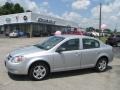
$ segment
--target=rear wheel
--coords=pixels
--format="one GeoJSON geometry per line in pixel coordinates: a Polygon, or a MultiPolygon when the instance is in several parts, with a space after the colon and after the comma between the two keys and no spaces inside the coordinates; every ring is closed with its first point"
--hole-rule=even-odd
{"type": "Polygon", "coordinates": [[[29,77],[33,80],[42,80],[48,75],[49,71],[49,69],[47,65],[43,63],[38,63],[40,64],[35,64],[30,68],[29,73],[29,77]]]}
{"type": "Polygon", "coordinates": [[[105,58],[100,58],[97,63],[96,65],[96,69],[98,72],[102,72],[105,71],[108,65],[107,59],[105,58]]]}

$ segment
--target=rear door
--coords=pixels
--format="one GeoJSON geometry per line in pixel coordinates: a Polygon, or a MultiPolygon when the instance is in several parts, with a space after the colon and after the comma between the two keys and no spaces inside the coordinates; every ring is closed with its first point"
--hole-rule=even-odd
{"type": "Polygon", "coordinates": [[[82,41],[83,45],[83,49],[81,51],[82,54],[81,67],[82,68],[92,67],[96,64],[97,58],[100,52],[100,45],[99,41],[92,39],[87,38],[83,38],[82,41]]]}

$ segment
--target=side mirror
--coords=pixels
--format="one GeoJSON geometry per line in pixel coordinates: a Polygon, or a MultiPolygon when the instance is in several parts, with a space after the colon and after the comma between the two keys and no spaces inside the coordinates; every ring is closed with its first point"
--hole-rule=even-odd
{"type": "Polygon", "coordinates": [[[62,48],[59,48],[55,51],[59,53],[60,53],[66,50],[65,48],[61,47],[62,48]]]}

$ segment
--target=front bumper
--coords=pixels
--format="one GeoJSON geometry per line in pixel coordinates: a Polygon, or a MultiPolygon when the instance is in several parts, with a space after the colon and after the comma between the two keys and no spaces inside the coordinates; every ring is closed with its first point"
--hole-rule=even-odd
{"type": "Polygon", "coordinates": [[[28,70],[26,68],[27,65],[24,63],[23,62],[19,63],[12,63],[11,61],[5,60],[5,64],[6,68],[8,71],[9,72],[13,74],[22,75],[27,75],[28,74],[28,70]]]}

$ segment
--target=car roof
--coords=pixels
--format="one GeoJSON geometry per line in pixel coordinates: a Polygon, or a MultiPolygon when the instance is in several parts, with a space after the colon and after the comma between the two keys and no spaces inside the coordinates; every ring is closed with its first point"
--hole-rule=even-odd
{"type": "Polygon", "coordinates": [[[60,37],[69,38],[85,38],[96,39],[93,37],[86,36],[80,35],[59,35],[60,37]]]}

